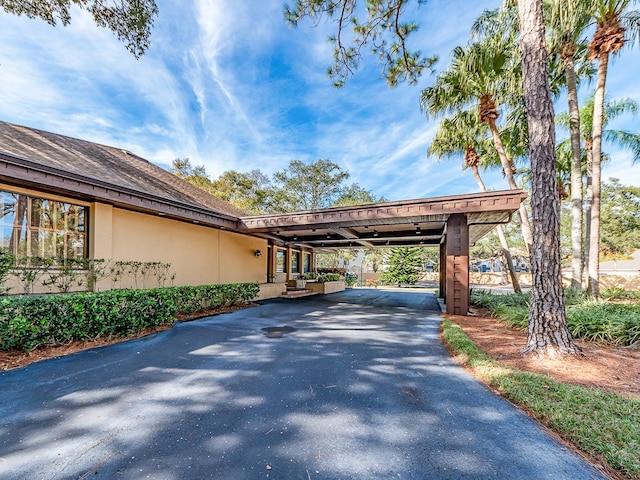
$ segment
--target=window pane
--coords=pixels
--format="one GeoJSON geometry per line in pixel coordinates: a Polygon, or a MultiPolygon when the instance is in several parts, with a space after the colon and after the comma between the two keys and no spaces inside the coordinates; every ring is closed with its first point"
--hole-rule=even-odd
{"type": "Polygon", "coordinates": [[[0,246],[8,247],[15,256],[22,257],[33,257],[84,258],[86,250],[86,207],[67,203],[8,192],[0,191],[0,246]]]}
{"type": "Polygon", "coordinates": [[[66,255],[67,258],[71,258],[80,259],[84,258],[85,246],[85,236],[81,234],[67,234],[66,255]]]}
{"type": "Polygon", "coordinates": [[[304,254],[303,267],[303,272],[306,273],[310,272],[311,259],[311,255],[307,253],[304,254]]]}
{"type": "Polygon", "coordinates": [[[301,255],[297,252],[292,252],[291,265],[291,272],[294,273],[299,273],[299,255],[301,255]]]}
{"type": "Polygon", "coordinates": [[[16,196],[8,192],[0,192],[0,224],[5,225],[12,225],[14,221],[15,217],[16,200],[16,196]]]}
{"type": "Polygon", "coordinates": [[[285,268],[286,252],[282,250],[277,250],[276,253],[276,272],[279,273],[283,273],[286,271],[285,268]]]}
{"type": "Polygon", "coordinates": [[[59,230],[64,230],[66,226],[65,217],[66,207],[68,205],[61,202],[50,201],[48,206],[48,210],[47,215],[52,229],[59,230]]]}
{"type": "Polygon", "coordinates": [[[67,231],[80,232],[84,231],[84,207],[67,204],[66,203],[67,208],[66,227],[67,231]]]}

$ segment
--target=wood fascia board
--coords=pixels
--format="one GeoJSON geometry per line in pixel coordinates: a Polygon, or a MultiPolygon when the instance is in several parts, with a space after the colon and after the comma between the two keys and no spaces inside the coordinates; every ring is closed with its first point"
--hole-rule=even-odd
{"type": "Polygon", "coordinates": [[[455,213],[467,213],[502,211],[516,211],[527,194],[520,190],[505,191],[415,200],[403,202],[390,202],[365,206],[332,208],[322,210],[255,216],[241,217],[242,227],[248,230],[278,228],[283,230],[287,228],[294,229],[309,225],[326,225],[336,228],[351,226],[375,225],[376,221],[387,224],[414,222],[420,223],[438,221],[446,221],[449,215],[455,213]]]}
{"type": "Polygon", "coordinates": [[[86,201],[100,201],[131,210],[155,214],[201,224],[238,230],[239,220],[235,217],[195,205],[168,199],[132,189],[114,185],[104,181],[27,160],[0,152],[0,180],[7,184],[31,188],[45,192],[50,191],[86,201]]]}

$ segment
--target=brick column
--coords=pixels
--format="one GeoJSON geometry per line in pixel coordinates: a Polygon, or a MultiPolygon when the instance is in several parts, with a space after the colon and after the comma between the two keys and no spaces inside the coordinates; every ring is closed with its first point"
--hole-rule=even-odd
{"type": "Polygon", "coordinates": [[[469,304],[469,235],[466,216],[463,214],[452,214],[449,218],[447,224],[446,251],[446,292],[445,296],[446,310],[447,314],[464,315],[468,314],[469,304]]]}

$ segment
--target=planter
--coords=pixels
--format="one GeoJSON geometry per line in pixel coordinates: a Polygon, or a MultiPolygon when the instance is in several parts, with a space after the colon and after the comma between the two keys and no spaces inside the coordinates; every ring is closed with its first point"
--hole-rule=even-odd
{"type": "Polygon", "coordinates": [[[345,290],[346,286],[344,280],[334,281],[321,283],[317,282],[313,282],[307,283],[307,289],[312,290],[318,293],[323,294],[333,293],[345,290]]]}

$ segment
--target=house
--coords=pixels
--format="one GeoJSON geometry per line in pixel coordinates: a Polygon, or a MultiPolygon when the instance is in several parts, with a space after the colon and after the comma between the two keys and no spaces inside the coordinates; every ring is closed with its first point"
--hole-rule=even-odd
{"type": "MultiPolygon", "coordinates": [[[[0,178],[2,246],[10,249],[15,255],[170,263],[178,285],[244,282],[260,282],[262,299],[279,295],[287,281],[314,267],[314,253],[344,248],[366,248],[420,245],[440,246],[440,293],[446,300],[449,313],[466,314],[469,300],[468,246],[493,229],[496,224],[508,222],[526,196],[521,190],[514,190],[321,209],[303,212],[250,216],[234,206],[214,197],[129,151],[0,121],[0,178]]],[[[109,280],[104,278],[102,288],[109,288],[109,280]]]]}

